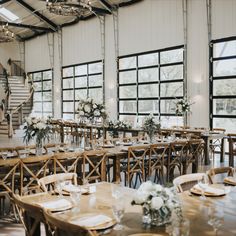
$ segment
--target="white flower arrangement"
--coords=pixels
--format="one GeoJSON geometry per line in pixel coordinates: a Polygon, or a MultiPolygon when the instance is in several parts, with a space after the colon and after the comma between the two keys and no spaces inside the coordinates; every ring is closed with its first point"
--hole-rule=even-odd
{"type": "Polygon", "coordinates": [[[154,133],[159,131],[161,126],[159,122],[156,121],[154,116],[151,112],[148,117],[145,118],[143,126],[144,131],[146,131],[150,139],[150,142],[152,142],[152,139],[154,135],[154,133]]]}
{"type": "Polygon", "coordinates": [[[78,112],[78,117],[85,117],[89,119],[100,118],[106,119],[107,117],[106,109],[104,104],[97,103],[96,104],[92,98],[88,98],[84,100],[82,99],[79,101],[77,110],[78,112]]]}
{"type": "Polygon", "coordinates": [[[183,115],[191,111],[190,109],[192,104],[190,100],[187,99],[187,97],[183,97],[185,98],[178,100],[176,104],[175,111],[176,115],[183,115]]]}
{"type": "Polygon", "coordinates": [[[126,129],[130,129],[132,128],[131,124],[125,121],[113,120],[114,121],[110,120],[108,123],[108,126],[109,132],[112,137],[117,136],[118,136],[118,132],[119,130],[121,131],[126,129]]]}
{"type": "Polygon", "coordinates": [[[24,135],[24,141],[28,144],[32,139],[36,138],[36,143],[39,142],[40,142],[43,140],[49,139],[51,132],[52,128],[50,124],[51,117],[45,118],[27,117],[25,117],[25,123],[24,128],[23,128],[25,132],[24,135]]]}
{"type": "Polygon", "coordinates": [[[173,213],[179,218],[183,217],[182,216],[182,212],[179,200],[178,200],[176,192],[174,188],[167,188],[160,186],[162,185],[152,183],[151,181],[143,182],[135,194],[131,203],[133,205],[142,205],[144,209],[144,213],[150,217],[150,221],[143,222],[146,223],[153,223],[157,225],[159,224],[157,223],[163,222],[167,223],[173,213]],[[151,222],[154,217],[157,222],[151,222]],[[166,222],[164,221],[167,220],[166,222]]]}

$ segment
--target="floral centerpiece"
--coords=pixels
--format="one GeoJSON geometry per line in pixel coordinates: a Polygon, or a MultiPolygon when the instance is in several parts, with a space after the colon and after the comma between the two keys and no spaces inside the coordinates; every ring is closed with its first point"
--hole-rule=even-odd
{"type": "Polygon", "coordinates": [[[192,104],[194,104],[190,102],[192,101],[190,101],[185,97],[182,99],[178,100],[178,102],[176,104],[175,111],[176,115],[184,115],[191,111],[190,109],[192,104]]]}
{"type": "Polygon", "coordinates": [[[105,106],[104,104],[93,102],[95,101],[91,98],[87,98],[86,100],[81,99],[78,104],[78,108],[77,109],[79,118],[80,117],[85,117],[91,121],[92,121],[96,118],[102,118],[104,121],[107,117],[107,115],[106,111],[105,106]]]}
{"type": "Polygon", "coordinates": [[[143,126],[144,131],[146,131],[149,137],[151,144],[153,141],[154,133],[159,131],[161,126],[160,127],[160,123],[155,121],[155,118],[151,112],[149,116],[145,118],[143,126]]]}
{"type": "Polygon", "coordinates": [[[182,213],[181,206],[174,188],[165,188],[160,185],[152,183],[151,181],[147,181],[141,185],[135,194],[131,203],[133,205],[141,205],[143,208],[143,223],[159,226],[170,222],[172,214],[176,217],[182,220],[182,213]]]}
{"type": "Polygon", "coordinates": [[[35,138],[36,144],[36,154],[38,155],[42,155],[42,145],[43,141],[48,140],[49,142],[50,135],[52,132],[52,128],[50,124],[51,117],[46,118],[26,117],[25,118],[25,125],[23,129],[24,129],[24,141],[27,144],[33,139],[35,138]]]}
{"type": "Polygon", "coordinates": [[[116,120],[112,121],[110,120],[108,123],[108,127],[109,133],[113,138],[116,137],[118,137],[118,131],[127,130],[125,129],[130,129],[133,127],[128,123],[129,122],[116,120]]]}

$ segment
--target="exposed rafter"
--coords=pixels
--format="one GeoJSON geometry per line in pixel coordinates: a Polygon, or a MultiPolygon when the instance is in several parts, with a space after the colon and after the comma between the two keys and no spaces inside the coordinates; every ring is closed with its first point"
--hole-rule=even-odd
{"type": "Polygon", "coordinates": [[[131,0],[127,2],[123,2],[118,5],[119,7],[123,7],[131,5],[135,3],[137,3],[142,1],[144,0],[131,0]]]}
{"type": "Polygon", "coordinates": [[[0,0],[0,5],[7,3],[8,2],[12,0],[0,0]]]}
{"type": "Polygon", "coordinates": [[[53,31],[57,31],[58,27],[56,24],[40,13],[35,9],[31,6],[22,0],[16,0],[17,4],[18,3],[33,14],[34,15],[40,19],[41,20],[48,24],[48,25],[53,31]]]}
{"type": "Polygon", "coordinates": [[[99,0],[100,3],[111,13],[112,13],[112,5],[111,4],[106,1],[108,0],[99,0]]]}
{"type": "Polygon", "coordinates": [[[104,9],[96,7],[91,7],[93,12],[97,13],[98,14],[111,14],[111,11],[104,9]]]}
{"type": "Polygon", "coordinates": [[[39,31],[49,32],[53,31],[49,28],[37,26],[30,25],[18,23],[9,22],[5,21],[1,21],[0,19],[0,24],[8,24],[10,26],[21,28],[27,28],[33,30],[31,31],[36,31],[34,30],[39,31]]]}

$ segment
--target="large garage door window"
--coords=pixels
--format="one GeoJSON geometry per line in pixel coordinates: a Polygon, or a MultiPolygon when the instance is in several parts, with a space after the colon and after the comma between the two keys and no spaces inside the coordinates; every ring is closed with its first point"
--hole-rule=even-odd
{"type": "Polygon", "coordinates": [[[178,46],[172,48],[119,57],[118,97],[119,97],[118,111],[120,120],[128,120],[134,124],[137,122],[141,124],[144,117],[148,115],[152,112],[160,120],[163,127],[171,126],[177,123],[179,124],[183,124],[183,118],[175,116],[175,107],[176,99],[183,98],[183,46],[178,46]]]}
{"type": "Polygon", "coordinates": [[[62,91],[62,96],[63,100],[62,104],[63,118],[67,119],[71,119],[75,118],[77,106],[80,99],[85,99],[89,97],[93,98],[96,102],[103,103],[103,65],[102,61],[96,61],[92,62],[63,67],[62,91]]]}
{"type": "Polygon", "coordinates": [[[211,69],[210,72],[210,97],[211,125],[213,128],[220,127],[225,128],[229,132],[236,132],[236,37],[233,38],[223,39],[212,41],[210,52],[211,69]]]}

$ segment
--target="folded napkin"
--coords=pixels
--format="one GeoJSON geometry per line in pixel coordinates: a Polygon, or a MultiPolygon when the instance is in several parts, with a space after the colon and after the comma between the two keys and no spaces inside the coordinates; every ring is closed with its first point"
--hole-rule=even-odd
{"type": "Polygon", "coordinates": [[[79,186],[74,185],[70,183],[71,184],[63,185],[62,190],[68,192],[78,192],[81,190],[77,187],[79,186]]]}
{"type": "MultiPolygon", "coordinates": [[[[209,186],[210,185],[206,185],[205,190],[204,188],[204,193],[209,194],[216,195],[216,196],[220,195],[224,195],[225,194],[225,190],[223,189],[221,189],[209,186]]],[[[200,192],[202,191],[202,188],[198,185],[200,184],[196,184],[194,187],[194,189],[200,192]]]]}
{"type": "Polygon", "coordinates": [[[114,145],[110,143],[111,144],[105,144],[101,147],[106,148],[110,148],[114,147],[114,145]]]}
{"type": "Polygon", "coordinates": [[[235,186],[236,184],[236,178],[231,176],[229,176],[225,178],[224,181],[230,183],[234,184],[235,186]]]}
{"type": "Polygon", "coordinates": [[[133,143],[131,142],[124,142],[122,143],[121,144],[121,145],[128,146],[132,146],[133,143]]]}
{"type": "Polygon", "coordinates": [[[95,227],[112,221],[113,220],[109,217],[105,215],[100,214],[98,215],[88,216],[84,217],[71,221],[74,225],[75,224],[85,227],[95,227]]]}
{"type": "Polygon", "coordinates": [[[53,211],[55,211],[63,209],[68,209],[72,207],[72,206],[71,202],[65,199],[55,199],[57,200],[46,201],[48,202],[38,203],[38,205],[39,205],[43,208],[53,211]]]}

